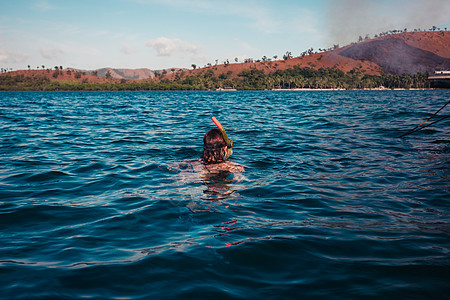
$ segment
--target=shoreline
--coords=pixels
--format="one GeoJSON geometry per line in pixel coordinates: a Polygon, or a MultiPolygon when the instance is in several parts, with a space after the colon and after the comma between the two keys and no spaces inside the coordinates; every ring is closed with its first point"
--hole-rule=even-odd
{"type": "Polygon", "coordinates": [[[438,88],[412,88],[408,89],[404,88],[374,88],[354,89],[330,89],[324,88],[326,89],[320,88],[322,89],[304,88],[295,88],[291,89],[273,89],[270,91],[410,91],[415,90],[413,91],[430,90],[435,90],[438,88]]]}
{"type": "Polygon", "coordinates": [[[256,90],[246,90],[248,89],[242,90],[149,90],[145,89],[141,90],[106,90],[108,89],[100,90],[102,89],[96,90],[38,90],[0,90],[0,93],[5,92],[244,92],[242,91],[257,92],[271,91],[278,92],[290,92],[323,91],[373,91],[423,91],[444,90],[448,90],[450,89],[436,88],[413,88],[409,89],[399,88],[393,89],[288,89],[256,90]]]}

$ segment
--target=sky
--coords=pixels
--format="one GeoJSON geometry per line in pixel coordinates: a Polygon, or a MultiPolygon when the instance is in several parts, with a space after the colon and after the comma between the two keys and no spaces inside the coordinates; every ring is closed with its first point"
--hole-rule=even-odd
{"type": "Polygon", "coordinates": [[[378,33],[395,29],[428,29],[434,26],[450,29],[450,1],[446,0],[268,0],[70,0],[23,0],[5,1],[0,2],[0,67],[16,70],[43,68],[58,66],[89,70],[106,67],[119,68],[148,68],[154,70],[176,67],[191,68],[193,64],[200,68],[209,63],[222,63],[228,59],[233,64],[236,59],[240,62],[247,58],[260,59],[264,56],[271,58],[277,56],[279,60],[288,51],[297,56],[307,49],[328,48],[336,44],[343,46],[358,40],[359,36],[373,36],[378,33]]]}

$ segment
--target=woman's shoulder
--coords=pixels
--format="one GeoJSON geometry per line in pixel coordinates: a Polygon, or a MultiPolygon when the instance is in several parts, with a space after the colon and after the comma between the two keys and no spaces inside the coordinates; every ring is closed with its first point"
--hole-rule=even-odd
{"type": "Polygon", "coordinates": [[[245,167],[235,162],[229,161],[225,161],[221,163],[204,165],[204,168],[210,172],[216,172],[227,171],[235,173],[241,173],[245,171],[245,167]]]}
{"type": "Polygon", "coordinates": [[[241,173],[245,171],[245,167],[242,165],[235,162],[229,161],[225,161],[220,163],[212,164],[205,164],[202,160],[189,160],[178,163],[171,164],[168,169],[183,171],[202,172],[206,171],[209,172],[221,172],[226,171],[236,173],[241,173]]]}

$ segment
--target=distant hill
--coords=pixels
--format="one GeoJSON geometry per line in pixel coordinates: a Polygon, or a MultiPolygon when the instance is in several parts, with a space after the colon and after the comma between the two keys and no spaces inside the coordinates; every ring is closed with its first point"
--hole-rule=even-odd
{"type": "Polygon", "coordinates": [[[85,83],[108,83],[106,82],[117,83],[123,80],[137,81],[140,80],[151,80],[155,78],[157,74],[170,74],[182,71],[187,69],[173,68],[153,71],[145,68],[137,69],[125,69],[103,68],[95,70],[83,70],[72,68],[68,68],[63,70],[54,70],[50,69],[42,70],[20,70],[2,73],[0,76],[20,76],[36,78],[46,78],[52,81],[75,81],[85,83]],[[110,72],[111,78],[106,78],[107,72],[110,72]]]}
{"type": "MultiPolygon", "coordinates": [[[[96,70],[98,76],[102,77],[106,77],[107,72],[109,71],[111,75],[112,78],[119,79],[136,80],[153,78],[155,77],[155,73],[151,70],[146,68],[134,69],[121,69],[107,68],[104,68],[96,70]]],[[[87,71],[91,74],[94,73],[91,71],[87,71]]]]}
{"type": "Polygon", "coordinates": [[[96,76],[102,77],[106,77],[107,72],[110,71],[111,78],[115,79],[138,80],[147,79],[151,79],[155,78],[157,74],[170,74],[176,72],[182,71],[187,69],[178,68],[174,68],[159,70],[151,70],[146,68],[134,69],[128,69],[120,68],[122,69],[110,68],[103,68],[92,71],[83,71],[89,74],[97,74],[96,76]]]}
{"type": "Polygon", "coordinates": [[[121,81],[117,79],[108,79],[90,74],[87,72],[70,68],[69,69],[59,70],[53,70],[49,69],[45,70],[22,70],[7,72],[0,75],[0,76],[4,76],[30,78],[35,80],[39,80],[46,79],[52,81],[60,82],[65,81],[70,81],[82,83],[115,83],[121,81]]]}

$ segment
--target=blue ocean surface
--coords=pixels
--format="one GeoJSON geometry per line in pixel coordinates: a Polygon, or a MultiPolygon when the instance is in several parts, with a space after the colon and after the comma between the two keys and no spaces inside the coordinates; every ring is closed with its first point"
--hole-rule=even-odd
{"type": "MultiPolygon", "coordinates": [[[[385,299],[448,299],[450,289],[450,117],[404,138],[397,137],[427,119],[450,99],[450,90],[425,91],[344,91],[154,92],[0,92],[0,299],[385,299]],[[192,171],[186,161],[200,158],[203,134],[213,127],[212,115],[219,119],[234,142],[234,153],[230,160],[245,166],[245,173],[212,174],[192,171]]],[[[450,114],[449,106],[430,121],[450,114]]]]}

